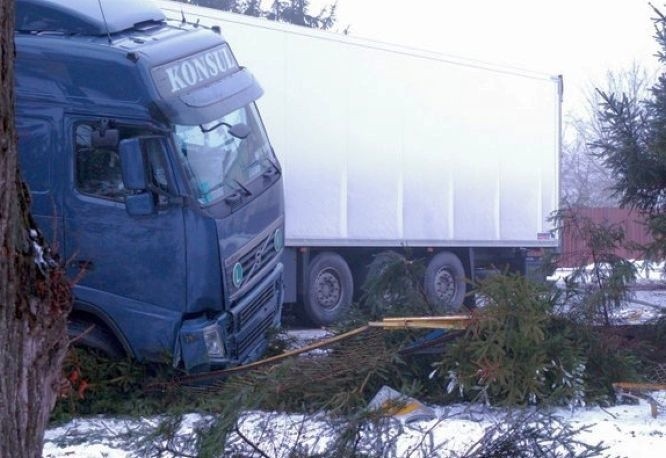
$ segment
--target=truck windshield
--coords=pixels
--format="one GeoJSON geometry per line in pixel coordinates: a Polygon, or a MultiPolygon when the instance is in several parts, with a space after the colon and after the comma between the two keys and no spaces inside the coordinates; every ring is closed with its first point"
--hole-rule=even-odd
{"type": "Polygon", "coordinates": [[[175,125],[175,135],[181,159],[190,173],[192,184],[198,194],[198,200],[204,205],[217,200],[237,191],[249,192],[245,185],[271,168],[277,168],[277,162],[273,155],[267,136],[255,105],[251,104],[203,125],[175,125]],[[230,127],[241,123],[249,127],[250,134],[243,139],[235,137],[230,133],[230,127]]]}

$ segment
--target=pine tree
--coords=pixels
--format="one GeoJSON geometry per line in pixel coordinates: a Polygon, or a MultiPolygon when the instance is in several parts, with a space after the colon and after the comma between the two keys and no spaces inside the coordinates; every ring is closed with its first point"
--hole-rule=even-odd
{"type": "Polygon", "coordinates": [[[243,5],[243,9],[242,14],[258,17],[262,16],[263,12],[261,8],[261,0],[246,0],[243,5]]]}
{"type": "Polygon", "coordinates": [[[331,28],[335,22],[335,13],[337,5],[336,2],[323,8],[317,16],[309,14],[310,4],[309,0],[275,0],[270,12],[265,16],[270,19],[285,22],[312,28],[316,28],[325,30],[331,28]]]}
{"type": "MultiPolygon", "coordinates": [[[[241,5],[239,0],[193,0],[188,2],[200,6],[224,10],[224,11],[241,12],[241,5]]],[[[187,0],[183,1],[187,3],[187,0]]]]}
{"type": "MultiPolygon", "coordinates": [[[[663,73],[650,90],[651,96],[646,100],[638,102],[625,94],[606,93],[599,90],[602,100],[599,113],[602,128],[599,137],[592,145],[596,150],[596,154],[617,178],[613,190],[622,207],[634,208],[646,212],[648,229],[654,237],[654,243],[644,248],[650,258],[663,258],[666,253],[666,73],[663,73]]],[[[666,63],[666,17],[654,7],[655,17],[656,38],[661,50],[658,54],[660,63],[666,63]]]]}
{"type": "Polygon", "coordinates": [[[311,28],[316,28],[326,30],[331,28],[335,24],[336,16],[335,16],[337,4],[336,2],[322,8],[318,14],[314,15],[310,13],[310,4],[309,0],[274,0],[271,7],[266,10],[261,8],[261,0],[179,0],[181,2],[223,10],[258,17],[264,17],[271,20],[290,23],[311,28]]]}

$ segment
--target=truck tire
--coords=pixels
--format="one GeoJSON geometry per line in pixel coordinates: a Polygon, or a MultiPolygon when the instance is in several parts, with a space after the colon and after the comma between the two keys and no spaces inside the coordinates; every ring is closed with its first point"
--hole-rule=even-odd
{"type": "Polygon", "coordinates": [[[450,252],[440,252],[432,258],[427,267],[424,278],[424,289],[428,300],[437,312],[451,312],[456,311],[462,306],[466,290],[465,273],[463,265],[459,258],[454,254],[450,252]]]}
{"type": "Polygon", "coordinates": [[[73,345],[90,348],[99,352],[111,359],[122,359],[126,354],[113,335],[104,327],[91,321],[80,318],[71,318],[68,323],[68,335],[70,340],[74,340],[73,345]]]}
{"type": "Polygon", "coordinates": [[[351,271],[346,261],[338,254],[331,252],[322,252],[313,258],[309,266],[303,304],[303,311],[313,324],[320,326],[327,326],[338,322],[352,303],[353,291],[353,279],[351,271]]]}

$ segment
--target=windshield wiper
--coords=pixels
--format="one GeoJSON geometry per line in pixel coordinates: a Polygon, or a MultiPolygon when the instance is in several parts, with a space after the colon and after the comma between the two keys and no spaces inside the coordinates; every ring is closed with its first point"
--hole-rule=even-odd
{"type": "Polygon", "coordinates": [[[245,186],[236,179],[232,179],[234,183],[239,187],[237,188],[233,188],[234,192],[223,199],[228,205],[233,206],[237,205],[243,198],[243,197],[247,197],[252,195],[251,191],[245,186]]]}
{"type": "Polygon", "coordinates": [[[225,181],[222,182],[205,191],[205,195],[208,195],[212,192],[223,187],[228,186],[233,191],[231,194],[224,196],[223,200],[224,200],[228,203],[235,203],[239,201],[243,197],[251,196],[252,194],[250,190],[239,182],[237,179],[231,179],[238,187],[231,186],[231,184],[225,181]]]}
{"type": "Polygon", "coordinates": [[[223,181],[216,185],[204,191],[201,192],[204,192],[206,196],[207,195],[211,194],[212,192],[217,190],[225,186],[229,186],[227,185],[229,184],[223,181]]]}
{"type": "Polygon", "coordinates": [[[281,173],[281,172],[280,168],[277,163],[273,161],[271,157],[266,157],[265,160],[269,163],[271,168],[264,171],[262,174],[264,177],[269,178],[281,173]]]}
{"type": "Polygon", "coordinates": [[[237,179],[233,179],[233,180],[243,192],[245,196],[251,196],[252,194],[252,192],[245,186],[239,181],[237,179]]]}

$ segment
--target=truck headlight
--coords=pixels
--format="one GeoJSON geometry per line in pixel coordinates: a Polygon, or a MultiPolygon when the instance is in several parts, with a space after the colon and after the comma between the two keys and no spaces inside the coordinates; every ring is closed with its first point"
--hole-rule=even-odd
{"type": "Polygon", "coordinates": [[[211,357],[225,357],[225,352],[224,345],[221,338],[219,331],[219,327],[216,325],[212,325],[207,327],[203,330],[204,339],[208,355],[211,357]]]}

